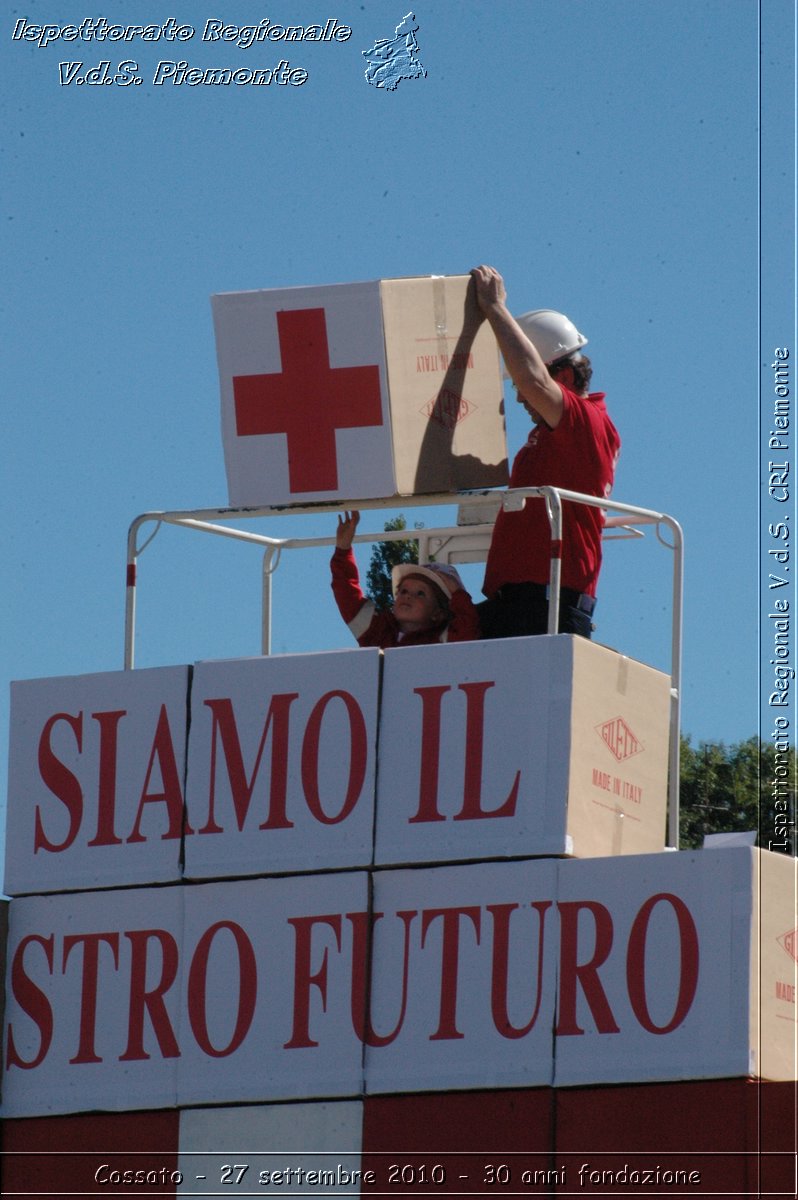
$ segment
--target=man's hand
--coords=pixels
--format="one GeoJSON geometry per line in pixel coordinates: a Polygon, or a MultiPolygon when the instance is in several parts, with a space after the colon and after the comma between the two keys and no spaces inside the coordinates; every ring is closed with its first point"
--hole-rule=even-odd
{"type": "Polygon", "coordinates": [[[555,428],[561,419],[563,411],[563,395],[559,385],[553,381],[544,362],[537,350],[510,313],[506,305],[506,289],[501,275],[495,268],[484,265],[472,269],[471,274],[475,281],[477,302],[492,328],[507,370],[516,388],[519,399],[536,422],[541,419],[551,428],[555,428]]]}
{"type": "Polygon", "coordinates": [[[504,304],[506,300],[506,290],[501,274],[492,267],[483,265],[471,269],[470,273],[475,282],[476,295],[478,303],[483,312],[499,304],[504,304]]]}
{"type": "Polygon", "coordinates": [[[351,549],[352,544],[356,529],[360,519],[360,515],[359,511],[354,510],[352,511],[345,511],[344,515],[338,517],[338,524],[336,534],[336,548],[347,550],[351,549]]]}

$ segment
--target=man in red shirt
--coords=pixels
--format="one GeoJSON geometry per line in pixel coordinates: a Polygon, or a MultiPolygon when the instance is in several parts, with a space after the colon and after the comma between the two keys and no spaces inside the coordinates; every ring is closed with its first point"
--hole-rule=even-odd
{"type": "MultiPolygon", "coordinates": [[[[538,310],[514,319],[506,305],[506,292],[501,275],[491,266],[479,266],[472,271],[478,302],[494,333],[519,400],[535,423],[529,438],[514,460],[509,487],[550,485],[599,497],[609,496],[620,446],[620,438],[605,409],[604,394],[587,392],[592,370],[589,359],[580,352],[586,340],[566,317],[551,310],[538,310]]],[[[488,638],[547,633],[550,560],[550,528],[543,499],[530,498],[519,512],[500,511],[494,528],[482,592],[489,598],[478,606],[482,636],[488,638]]],[[[601,565],[601,540],[604,517],[601,509],[563,500],[563,525],[559,631],[591,637],[597,582],[601,565]]]]}

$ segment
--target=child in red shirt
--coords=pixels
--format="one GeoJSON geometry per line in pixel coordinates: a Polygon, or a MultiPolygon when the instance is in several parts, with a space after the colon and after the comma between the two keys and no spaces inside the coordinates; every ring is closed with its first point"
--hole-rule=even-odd
{"type": "Polygon", "coordinates": [[[447,564],[400,564],[392,569],[394,604],[390,610],[378,613],[373,602],[364,596],[360,587],[357,566],[351,547],[360,514],[354,510],[337,519],[336,548],[331,561],[332,588],[340,613],[360,646],[393,647],[404,645],[422,645],[453,641],[473,640],[480,635],[476,610],[456,570],[447,564]]]}

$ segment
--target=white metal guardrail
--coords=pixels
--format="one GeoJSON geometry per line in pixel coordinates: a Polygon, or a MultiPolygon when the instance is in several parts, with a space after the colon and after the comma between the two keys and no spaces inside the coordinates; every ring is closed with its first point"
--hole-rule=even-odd
{"type": "Polygon", "coordinates": [[[224,508],[184,511],[143,513],[132,522],[128,532],[124,662],[125,670],[134,668],[137,573],[138,559],[165,523],[261,546],[263,552],[261,648],[265,656],[271,651],[272,576],[284,551],[335,545],[335,537],[275,538],[217,522],[336,512],[355,507],[362,511],[410,507],[459,506],[457,526],[356,534],[356,543],[396,540],[417,540],[421,562],[432,559],[454,563],[483,561],[487,555],[494,518],[500,507],[519,510],[530,498],[544,501],[551,531],[550,594],[556,599],[549,606],[548,633],[555,633],[558,628],[563,501],[583,504],[606,511],[604,538],[632,538],[644,536],[636,526],[653,526],[659,543],[672,552],[671,699],[669,742],[668,828],[669,846],[679,847],[679,779],[684,557],[682,529],[669,514],[550,486],[509,489],[377,499],[346,502],[322,502],[306,505],[237,509],[224,508]],[[149,523],[155,526],[141,542],[142,531],[149,523]]]}

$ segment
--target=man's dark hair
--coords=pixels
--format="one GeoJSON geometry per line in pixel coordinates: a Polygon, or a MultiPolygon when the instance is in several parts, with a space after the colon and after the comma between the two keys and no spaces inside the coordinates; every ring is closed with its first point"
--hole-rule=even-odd
{"type": "Polygon", "coordinates": [[[590,360],[587,356],[580,353],[576,353],[558,360],[550,365],[549,372],[554,379],[564,367],[570,367],[573,372],[574,390],[578,393],[587,392],[592,375],[592,365],[590,360]]]}

